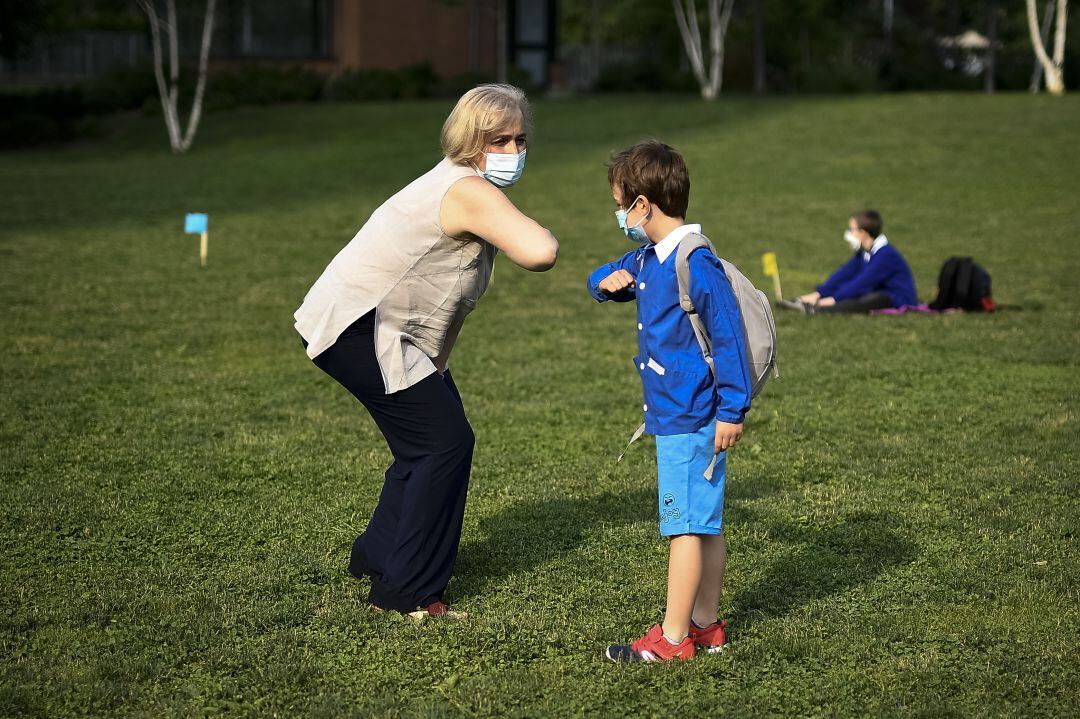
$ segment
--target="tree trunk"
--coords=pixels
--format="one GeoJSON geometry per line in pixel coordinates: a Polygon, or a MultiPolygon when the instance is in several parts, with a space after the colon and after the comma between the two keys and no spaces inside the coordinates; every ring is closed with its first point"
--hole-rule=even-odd
{"type": "Polygon", "coordinates": [[[152,0],[139,0],[139,4],[147,15],[150,24],[154,64],[155,79],[159,92],[163,114],[170,143],[170,147],[175,150],[179,146],[180,136],[175,111],[175,105],[172,101],[170,91],[165,79],[163,65],[163,51],[160,34],[161,23],[152,0]]]}
{"type": "Polygon", "coordinates": [[[755,0],[754,11],[754,90],[756,94],[764,94],[766,90],[766,61],[764,5],[765,0],[755,0]]]}
{"type": "Polygon", "coordinates": [[[497,58],[496,78],[499,83],[508,83],[509,60],[508,13],[507,4],[508,0],[497,0],[496,29],[497,36],[496,40],[497,58]]]}
{"type": "Polygon", "coordinates": [[[886,55],[891,54],[893,41],[893,32],[895,8],[894,4],[894,0],[883,0],[883,33],[886,55]]]}
{"type": "MultiPolygon", "coordinates": [[[[1041,27],[1041,38],[1044,46],[1048,43],[1053,19],[1056,0],[1047,0],[1041,27]]],[[[1037,93],[1042,83],[1043,73],[1043,67],[1037,55],[1033,60],[1033,69],[1029,87],[1030,93],[1037,93]]]]}
{"type": "Polygon", "coordinates": [[[216,0],[208,0],[200,52],[199,73],[193,105],[189,116],[187,133],[182,132],[178,108],[179,84],[179,68],[178,31],[174,0],[166,0],[167,26],[169,46],[170,78],[167,84],[164,74],[164,56],[160,35],[162,25],[153,0],[138,0],[139,7],[147,14],[151,29],[155,78],[158,88],[171,149],[176,153],[186,152],[191,146],[201,118],[203,100],[207,78],[208,61],[212,37],[216,0]]]}
{"type": "Polygon", "coordinates": [[[590,42],[589,63],[590,67],[589,78],[590,86],[595,85],[599,78],[601,69],[602,18],[601,0],[591,0],[590,7],[590,42]]]}
{"type": "Polygon", "coordinates": [[[804,75],[809,72],[812,61],[809,27],[804,20],[799,27],[799,41],[800,59],[804,75]]]}
{"type": "Polygon", "coordinates": [[[994,93],[996,88],[996,48],[998,41],[998,0],[988,0],[987,35],[989,42],[985,58],[984,77],[984,88],[986,93],[994,93]]]}
{"type": "Polygon", "coordinates": [[[714,100],[720,93],[722,85],[722,75],[726,34],[730,21],[735,0],[708,0],[708,11],[710,26],[709,36],[711,56],[708,71],[706,69],[696,8],[694,0],[672,0],[678,26],[694,75],[698,82],[702,98],[706,100],[714,100]]]}
{"type": "Polygon", "coordinates": [[[1058,96],[1063,95],[1065,91],[1063,75],[1063,67],[1067,10],[1067,0],[1058,0],[1056,14],[1056,30],[1052,59],[1048,54],[1039,32],[1035,0],[1026,0],[1026,5],[1029,30],[1034,51],[1044,70],[1047,90],[1053,95],[1058,96]]]}
{"type": "Polygon", "coordinates": [[[480,0],[471,0],[469,4],[468,31],[467,60],[467,66],[470,72],[478,72],[480,65],[481,10],[479,6],[480,0]]]}
{"type": "Polygon", "coordinates": [[[200,52],[199,75],[192,107],[188,122],[188,126],[180,151],[185,152],[190,148],[201,119],[203,99],[207,80],[208,60],[211,45],[216,4],[216,0],[208,0],[200,52]]]}

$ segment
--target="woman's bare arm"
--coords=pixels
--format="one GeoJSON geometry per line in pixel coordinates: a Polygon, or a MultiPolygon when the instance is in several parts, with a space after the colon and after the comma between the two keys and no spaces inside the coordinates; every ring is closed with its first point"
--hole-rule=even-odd
{"type": "Polygon", "coordinates": [[[506,254],[511,261],[527,270],[539,272],[551,269],[556,262],[559,246],[552,233],[518,210],[503,192],[478,176],[463,179],[455,183],[443,198],[440,214],[440,221],[445,232],[452,236],[472,234],[488,242],[506,254]]]}

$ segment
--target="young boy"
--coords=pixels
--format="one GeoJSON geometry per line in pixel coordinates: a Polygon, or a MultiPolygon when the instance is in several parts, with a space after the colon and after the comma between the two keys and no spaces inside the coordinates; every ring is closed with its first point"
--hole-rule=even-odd
{"type": "Polygon", "coordinates": [[[616,662],[685,660],[693,657],[697,649],[719,652],[726,643],[725,622],[717,620],[726,558],[722,521],[725,479],[725,451],[739,440],[752,393],[741,316],[729,281],[716,255],[696,249],[689,257],[691,299],[711,338],[715,381],[704,359],[691,324],[680,304],[675,266],[678,244],[688,235],[702,231],[699,225],[685,224],[690,182],[684,159],[675,149],[657,141],[646,141],[613,157],[608,174],[620,229],[641,247],[594,271],[588,278],[588,291],[598,302],[636,300],[639,355],[633,359],[644,387],[645,430],[656,436],[661,536],[670,537],[666,613],[663,621],[629,646],[609,646],[606,656],[616,662]],[[711,480],[705,477],[712,464],[711,480]]]}

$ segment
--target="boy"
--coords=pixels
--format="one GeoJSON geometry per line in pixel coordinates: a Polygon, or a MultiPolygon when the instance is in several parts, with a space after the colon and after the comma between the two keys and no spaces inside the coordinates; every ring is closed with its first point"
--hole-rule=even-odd
{"type": "Polygon", "coordinates": [[[794,301],[783,300],[779,303],[781,307],[800,310],[809,315],[824,313],[866,313],[874,310],[918,305],[913,275],[905,259],[883,234],[883,219],[877,211],[868,209],[850,216],[844,239],[854,252],[853,256],[812,293],[805,294],[794,301]]]}
{"type": "Polygon", "coordinates": [[[633,359],[644,384],[645,430],[656,437],[661,535],[670,537],[666,614],[663,621],[629,646],[608,646],[607,657],[618,662],[688,660],[698,648],[711,652],[720,651],[726,643],[725,622],[717,620],[726,558],[722,519],[725,478],[725,452],[741,438],[744,414],[749,409],[751,388],[741,317],[731,286],[718,258],[710,252],[694,251],[689,258],[691,298],[711,338],[715,381],[680,302],[675,266],[677,247],[683,238],[702,229],[684,222],[689,198],[689,177],[683,158],[675,149],[657,141],[646,141],[614,156],[608,174],[620,229],[641,247],[594,271],[588,278],[588,291],[597,301],[637,301],[639,356],[633,359]]]}

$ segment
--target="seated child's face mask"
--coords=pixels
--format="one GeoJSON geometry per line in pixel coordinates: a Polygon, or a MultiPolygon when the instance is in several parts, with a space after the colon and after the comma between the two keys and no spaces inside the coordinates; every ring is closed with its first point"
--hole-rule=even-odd
{"type": "Polygon", "coordinates": [[[845,231],[844,235],[844,239],[849,245],[853,251],[858,250],[861,246],[861,242],[850,229],[845,231]]]}
{"type": "MultiPolygon", "coordinates": [[[[641,226],[648,218],[648,212],[636,225],[629,227],[627,225],[627,216],[629,209],[619,209],[614,212],[619,226],[630,241],[640,244],[646,244],[649,240],[647,235],[641,226]]],[[[640,195],[630,205],[631,209],[638,200],[643,199],[640,195]]]]}

